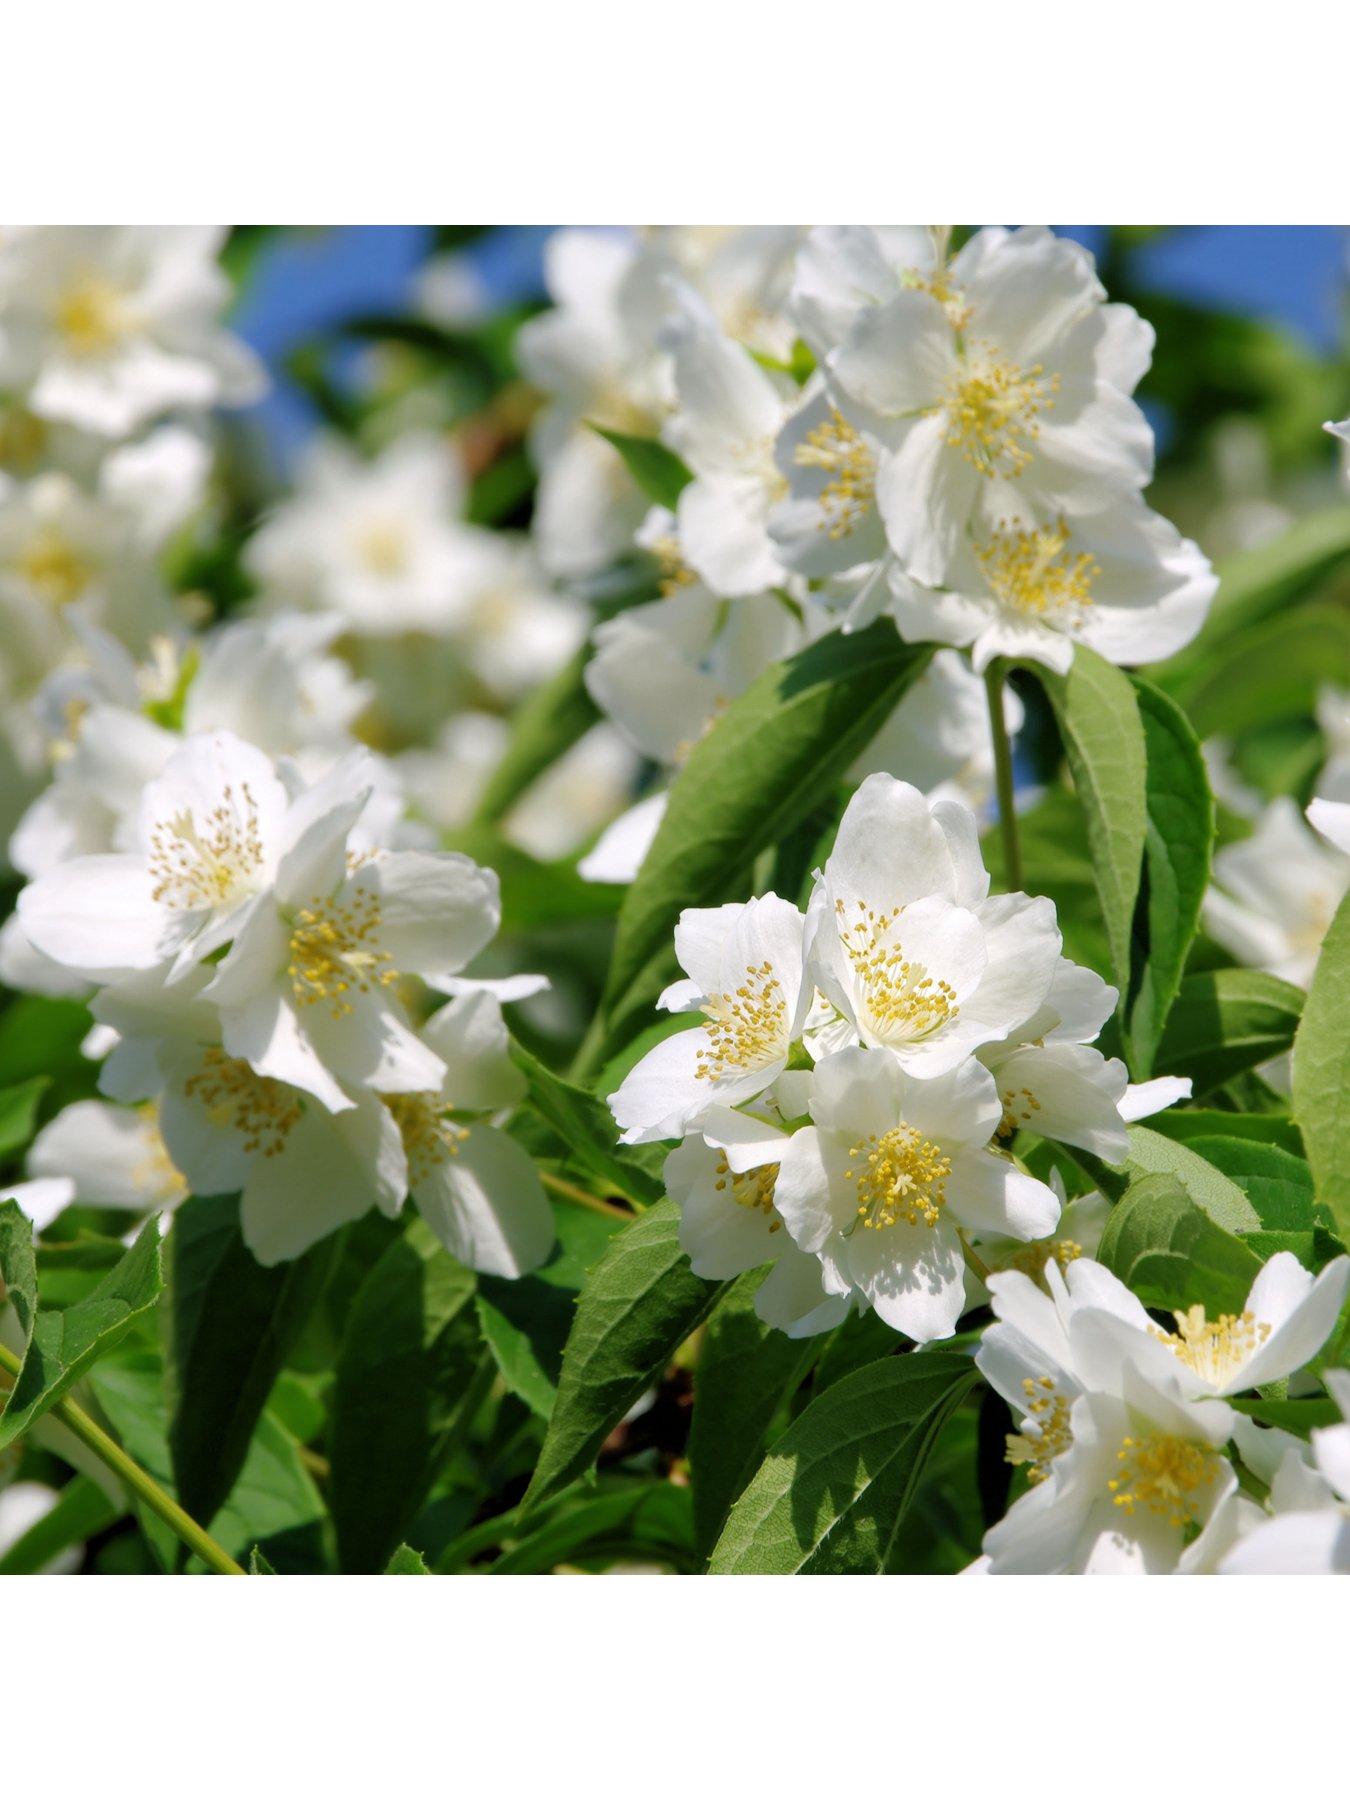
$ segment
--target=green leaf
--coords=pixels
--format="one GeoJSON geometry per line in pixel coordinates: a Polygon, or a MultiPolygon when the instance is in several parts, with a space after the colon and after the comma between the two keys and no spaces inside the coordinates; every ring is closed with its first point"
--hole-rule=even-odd
{"type": "Polygon", "coordinates": [[[158,1219],[150,1219],[129,1251],[86,1298],[62,1311],[38,1310],[25,1356],[0,1422],[0,1448],[12,1441],[51,1408],[62,1396],[126,1335],[135,1323],[154,1305],[163,1287],[158,1219]]]}
{"type": "Polygon", "coordinates": [[[640,1483],[606,1484],[603,1491],[567,1497],[536,1529],[519,1538],[489,1569],[494,1574],[547,1573],[563,1562],[659,1561],[692,1572],[697,1562],[693,1549],[690,1491],[650,1480],[640,1483]]]}
{"type": "Polygon", "coordinates": [[[1214,1134],[1189,1138],[1187,1147],[1224,1173],[1246,1194],[1266,1231],[1311,1232],[1314,1225],[1312,1172],[1305,1160],[1276,1146],[1237,1136],[1214,1134]]]}
{"type": "Polygon", "coordinates": [[[1278,1399],[1255,1396],[1230,1398],[1227,1403],[1236,1410],[1264,1425],[1277,1427],[1306,1439],[1312,1430],[1340,1424],[1343,1417],[1336,1402],[1329,1398],[1278,1399]]]}
{"type": "Polygon", "coordinates": [[[813,1401],[775,1444],[732,1511],[709,1564],[714,1574],[892,1573],[900,1567],[901,1530],[927,1460],[949,1416],[978,1379],[969,1358],[949,1351],[925,1351],[883,1359],[842,1378],[813,1401]]]}
{"type": "Polygon", "coordinates": [[[564,1353],[558,1393],[545,1441],[522,1507],[528,1510],[588,1470],[606,1436],[662,1371],[672,1355],[708,1313],[720,1288],[694,1275],[678,1242],[679,1210],[671,1200],[664,1199],[614,1236],[580,1296],[564,1353]]]}
{"type": "Polygon", "coordinates": [[[0,1091],[0,1158],[7,1158],[28,1145],[36,1130],[37,1109],[42,1095],[48,1084],[47,1076],[38,1076],[0,1091]]]}
{"type": "Polygon", "coordinates": [[[15,1199],[0,1201],[0,1291],[12,1305],[24,1341],[18,1354],[26,1356],[38,1311],[38,1278],[31,1223],[15,1199]]]}
{"type": "Polygon", "coordinates": [[[510,739],[503,754],[484,787],[473,820],[479,826],[497,824],[536,778],[584,735],[600,716],[584,684],[584,668],[591,652],[587,644],[527,698],[515,713],[510,739]]]}
{"type": "Polygon", "coordinates": [[[55,1506],[31,1526],[0,1555],[0,1576],[41,1573],[70,1546],[82,1543],[114,1522],[120,1512],[98,1484],[84,1476],[77,1476],[61,1490],[55,1506]]]}
{"type": "Polygon", "coordinates": [[[646,497],[658,505],[673,511],[685,486],[693,479],[691,472],[681,458],[657,439],[638,436],[593,425],[592,429],[618,451],[633,478],[646,497]]]}
{"type": "Polygon", "coordinates": [[[797,1389],[821,1349],[820,1339],[796,1340],[761,1321],[754,1311],[755,1297],[769,1270],[757,1269],[740,1276],[722,1293],[708,1320],[696,1364],[693,1417],[688,1448],[692,1488],[695,1542],[700,1556],[707,1558],[718,1540],[730,1508],[758,1463],[766,1434],[785,1398],[797,1389]]]}
{"type": "Polygon", "coordinates": [[[1110,947],[1116,984],[1123,996],[1130,993],[1132,934],[1148,825],[1146,798],[1147,765],[1145,731],[1134,686],[1125,674],[1080,644],[1067,676],[1056,675],[1037,665],[1033,667],[1051,704],[1083,814],[1087,839],[1110,947]]]}
{"type": "Polygon", "coordinates": [[[384,1572],[389,1575],[427,1575],[431,1573],[419,1552],[402,1543],[393,1553],[384,1572]]]}
{"type": "Polygon", "coordinates": [[[491,1370],[478,1334],[474,1308],[475,1276],[447,1254],[420,1219],[381,1256],[355,1294],[338,1354],[332,1408],[330,1497],[342,1569],[349,1572],[380,1572],[416,1517],[446,1454],[482,1398],[481,1369],[491,1370]]]}
{"type": "Polygon", "coordinates": [[[1314,1178],[1318,1200],[1329,1207],[1341,1239],[1350,1241],[1350,894],[1341,903],[1321,948],[1293,1048],[1294,1113],[1302,1132],[1314,1178]]]}
{"type": "MultiPolygon", "coordinates": [[[[1217,595],[1201,633],[1160,672],[1160,680],[1189,712],[1191,696],[1204,688],[1217,661],[1216,647],[1265,619],[1287,611],[1288,605],[1350,557],[1350,511],[1342,504],[1299,519],[1277,539],[1227,558],[1219,567],[1220,582],[1217,595]]],[[[1241,705],[1241,695],[1228,695],[1241,705]]]]}
{"type": "Polygon", "coordinates": [[[607,1105],[602,1100],[551,1072],[520,1044],[512,1042],[511,1056],[530,1083],[530,1098],[549,1125],[565,1143],[578,1163],[605,1192],[615,1192],[642,1206],[654,1204],[665,1193],[663,1183],[641,1164],[633,1152],[617,1146],[618,1129],[607,1105]]]}
{"type": "Polygon", "coordinates": [[[1188,975],[1182,980],[1157,1052],[1156,1066],[1167,1073],[1191,1077],[1194,1097],[1199,1099],[1245,1071],[1286,1052],[1293,1042],[1305,1000],[1300,989],[1258,970],[1233,968],[1188,975]]]}
{"type": "Polygon", "coordinates": [[[317,1302],[331,1268],[338,1240],[330,1238],[296,1260],[270,1268],[261,1267],[243,1241],[237,1195],[190,1197],[177,1212],[169,1239],[169,1320],[167,1372],[172,1400],[170,1438],[177,1489],[186,1511],[206,1526],[224,1502],[244,1464],[252,1433],[279,1373],[317,1302]]]}
{"type": "Polygon", "coordinates": [[[1185,711],[1201,737],[1219,734],[1233,738],[1286,719],[1311,716],[1318,692],[1334,671],[1350,669],[1350,616],[1343,608],[1310,605],[1292,614],[1282,613],[1228,641],[1211,655],[1184,687],[1185,711]]]}
{"type": "Polygon", "coordinates": [[[610,1027],[607,1040],[597,1044],[592,1066],[614,1053],[636,1026],[648,1024],[647,1008],[663,983],[675,922],[686,907],[709,906],[743,892],[756,858],[824,800],[929,662],[932,647],[904,645],[887,619],[849,636],[836,632],[768,670],[727,709],[693,750],[674,782],[658,833],[621,907],[604,999],[610,1027]]]}
{"type": "Polygon", "coordinates": [[[1226,1232],[1234,1233],[1259,1229],[1261,1221],[1250,1201],[1236,1183],[1187,1146],[1137,1124],[1129,1129],[1130,1151],[1125,1168],[1130,1179],[1143,1175],[1159,1174],[1174,1177],[1198,1208],[1226,1232]]]}
{"type": "Polygon", "coordinates": [[[253,1576],[269,1575],[274,1576],[277,1572],[255,1544],[251,1550],[249,1556],[248,1573],[253,1576]]]}
{"type": "Polygon", "coordinates": [[[1149,1124],[1154,1131],[1187,1145],[1195,1138],[1213,1136],[1237,1137],[1278,1147],[1297,1157],[1304,1156],[1301,1134],[1291,1120],[1272,1114],[1238,1114],[1215,1109],[1170,1109],[1152,1117],[1149,1124]]]}
{"type": "MultiPolygon", "coordinates": [[[[212,1525],[212,1536],[235,1558],[247,1557],[254,1547],[262,1547],[265,1561],[281,1573],[317,1573],[323,1568],[320,1528],[325,1508],[313,1481],[302,1464],[295,1439],[266,1411],[257,1423],[244,1467],[212,1525]]],[[[126,1451],[168,1492],[175,1494],[169,1445],[166,1383],[157,1355],[138,1351],[133,1358],[118,1357],[101,1364],[90,1376],[90,1386],[101,1412],[126,1451]]],[[[141,1528],[163,1566],[172,1570],[180,1564],[181,1544],[169,1527],[138,1504],[141,1528]]]]}
{"type": "Polygon", "coordinates": [[[548,1261],[539,1269],[514,1281],[480,1274],[476,1302],[481,1331],[506,1385],[541,1418],[550,1418],[555,1401],[563,1350],[573,1320],[577,1298],[588,1275],[624,1221],[568,1205],[556,1207],[558,1241],[548,1261]]]}
{"type": "Polygon", "coordinates": [[[1201,904],[1208,882],[1215,826],[1214,807],[1197,736],[1173,701],[1139,677],[1133,677],[1146,749],[1146,828],[1142,887],[1136,909],[1131,981],[1125,1008],[1125,1026],[1132,1070],[1138,1080],[1148,1079],[1199,921],[1201,904]]]}
{"type": "Polygon", "coordinates": [[[1136,1179],[1111,1212],[1096,1258],[1112,1271],[1148,1306],[1180,1311],[1201,1302],[1211,1315],[1242,1312],[1253,1281],[1263,1265],[1260,1259],[1235,1236],[1221,1227],[1195,1203],[1175,1176],[1163,1174],[1136,1179]]]}

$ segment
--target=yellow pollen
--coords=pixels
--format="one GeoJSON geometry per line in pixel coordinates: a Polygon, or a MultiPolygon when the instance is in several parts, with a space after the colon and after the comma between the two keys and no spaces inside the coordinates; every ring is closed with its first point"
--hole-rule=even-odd
{"type": "Polygon", "coordinates": [[[1029,1430],[1008,1435],[1006,1442],[1006,1460],[1015,1466],[1026,1465],[1028,1482],[1035,1485],[1049,1477],[1051,1461],[1070,1446],[1072,1439],[1070,1420],[1071,1408],[1069,1400],[1058,1392],[1053,1377],[1023,1378],[1029,1430]]]}
{"type": "Polygon", "coordinates": [[[1019,1090],[1003,1089],[1000,1096],[1003,1106],[1003,1113],[995,1134],[998,1138],[1006,1140],[1012,1137],[1021,1125],[1032,1122],[1034,1113],[1041,1111],[1041,1104],[1030,1089],[1024,1087],[1019,1090]]]}
{"type": "Polygon", "coordinates": [[[858,1213],[866,1229],[883,1229],[899,1222],[936,1227],[946,1199],[945,1182],[951,1171],[951,1159],[914,1127],[901,1123],[878,1137],[874,1134],[849,1148],[850,1159],[862,1158],[865,1166],[845,1171],[845,1179],[857,1179],[858,1213]]]}
{"type": "Polygon", "coordinates": [[[326,1002],[335,1018],[350,1014],[354,1008],[350,995],[392,985],[401,977],[379,945],[381,914],[378,896],[368,888],[354,887],[346,901],[327,901],[318,896],[295,914],[289,950],[288,972],[295,1001],[302,1006],[326,1002]]]}
{"type": "Polygon", "coordinates": [[[898,907],[878,914],[861,901],[855,903],[856,922],[846,925],[847,911],[842,900],[835,902],[840,940],[864,993],[873,1028],[878,1036],[907,1041],[922,1039],[954,1019],[959,1011],[954,989],[944,980],[931,977],[923,964],[907,959],[893,929],[903,910],[898,907]]]}
{"type": "Polygon", "coordinates": [[[159,903],[176,910],[194,910],[222,906],[247,892],[264,859],[256,805],[247,783],[240,785],[238,805],[233,788],[226,785],[220,802],[200,824],[187,808],[152,831],[149,870],[155,883],[151,896],[159,903]]]}
{"type": "Polygon", "coordinates": [[[1053,618],[1060,623],[1075,623],[1092,601],[1092,585],[1102,571],[1091,553],[1070,551],[1070,531],[1063,520],[1051,528],[1025,530],[1001,522],[988,544],[974,547],[987,585],[999,604],[1018,615],[1039,619],[1053,618]]]}
{"type": "Polygon", "coordinates": [[[1040,433],[1039,416],[1052,407],[1059,387],[1059,376],[1047,376],[1039,363],[1026,370],[998,359],[991,346],[972,345],[949,379],[943,401],[929,412],[946,416],[948,446],[959,449],[965,459],[984,476],[1012,478],[1022,474],[1033,460],[1033,446],[1040,433]]]}
{"type": "Polygon", "coordinates": [[[379,521],[371,524],[359,533],[356,545],[357,555],[367,570],[376,576],[393,578],[406,573],[410,559],[407,534],[400,524],[394,521],[379,521]]]}
{"type": "Polygon", "coordinates": [[[399,1127],[408,1164],[408,1181],[413,1185],[425,1179],[449,1158],[458,1154],[460,1145],[470,1136],[469,1128],[458,1125],[445,1117],[446,1103],[438,1093],[428,1092],[379,1095],[399,1127]]]}
{"type": "Polygon", "coordinates": [[[1045,1239],[1019,1247],[1002,1263],[1001,1267],[1023,1273],[1049,1291],[1043,1275],[1046,1267],[1052,1261],[1062,1270],[1085,1254],[1081,1245],[1070,1239],[1045,1239]]]}
{"type": "Polygon", "coordinates": [[[761,965],[747,967],[741,984],[733,992],[710,995],[704,1005],[707,1045],[697,1051],[696,1078],[716,1081],[759,1068],[786,1055],[788,1018],[785,996],[768,960],[761,965]]]}
{"type": "Polygon", "coordinates": [[[1179,1528],[1198,1523],[1205,1491],[1213,1483],[1219,1459],[1203,1446],[1192,1441],[1164,1434],[1152,1434],[1139,1438],[1125,1437],[1116,1456],[1122,1473],[1107,1484],[1114,1503],[1130,1518],[1139,1506],[1179,1528]]]}
{"type": "Polygon", "coordinates": [[[77,277],[60,295],[54,308],[54,322],[69,352],[78,357],[92,357],[111,348],[126,334],[133,321],[124,292],[105,278],[91,272],[77,277]]]}
{"type": "Polygon", "coordinates": [[[295,1091],[275,1079],[257,1074],[244,1060],[229,1057],[221,1048],[212,1046],[204,1050],[202,1068],[184,1082],[185,1095],[201,1104],[217,1129],[231,1128],[243,1135],[243,1150],[269,1157],[279,1155],[290,1132],[302,1116],[302,1106],[295,1091]]]}
{"type": "Polygon", "coordinates": [[[815,426],[793,453],[796,465],[819,470],[830,476],[818,497],[822,515],[817,527],[835,541],[853,533],[874,505],[875,458],[864,440],[835,408],[828,417],[815,426]]]}
{"type": "Polygon", "coordinates": [[[84,559],[57,530],[47,525],[35,532],[13,563],[17,573],[53,608],[62,608],[77,600],[86,589],[94,573],[93,565],[84,559]]]}
{"type": "Polygon", "coordinates": [[[1149,1328],[1187,1366],[1214,1385],[1220,1385],[1245,1364],[1270,1335],[1271,1327],[1268,1322],[1258,1321],[1248,1310],[1238,1315],[1224,1314],[1212,1321],[1207,1320],[1204,1306],[1197,1304],[1185,1312],[1174,1312],[1178,1330],[1169,1334],[1156,1325],[1149,1328]]]}
{"type": "Polygon", "coordinates": [[[684,561],[678,540],[672,534],[664,534],[652,541],[649,547],[650,553],[660,565],[659,593],[666,599],[688,585],[693,585],[697,578],[691,567],[684,561]]]}
{"type": "Polygon", "coordinates": [[[731,1172],[725,1153],[719,1155],[715,1173],[714,1187],[717,1192],[730,1192],[730,1197],[738,1206],[762,1212],[772,1220],[769,1231],[774,1232],[780,1229],[781,1221],[773,1217],[775,1187],[779,1169],[779,1164],[765,1165],[746,1172],[731,1172]]]}

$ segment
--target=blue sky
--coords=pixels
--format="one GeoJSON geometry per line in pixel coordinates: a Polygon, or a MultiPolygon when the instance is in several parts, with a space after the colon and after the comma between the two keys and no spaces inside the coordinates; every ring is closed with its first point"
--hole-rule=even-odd
{"type": "MultiPolygon", "coordinates": [[[[289,233],[263,251],[238,311],[236,326],[269,363],[277,377],[275,392],[257,411],[261,423],[282,456],[289,456],[306,438],[314,422],[309,407],[278,372],[286,350],[315,331],[358,313],[405,310],[414,278],[431,242],[429,227],[355,226],[303,234],[289,233]]],[[[1330,349],[1338,341],[1347,267],[1346,229],[1332,226],[1206,226],[1182,229],[1145,248],[1142,261],[1149,281],[1166,293],[1282,322],[1321,348],[1330,349]]],[[[471,251],[491,289],[507,301],[537,293],[544,227],[506,227],[479,241],[471,251]]],[[[1093,249],[1100,241],[1100,227],[1061,227],[1093,249]]]]}

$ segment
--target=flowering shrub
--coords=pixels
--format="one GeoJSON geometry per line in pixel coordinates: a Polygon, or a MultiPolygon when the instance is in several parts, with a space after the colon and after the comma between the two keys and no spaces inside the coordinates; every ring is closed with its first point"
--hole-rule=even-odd
{"type": "MultiPolygon", "coordinates": [[[[285,481],[271,470],[248,413],[269,379],[227,315],[266,237],[175,228],[19,228],[0,241],[0,751],[8,884],[0,945],[0,1570],[227,1572],[1350,1572],[1350,613],[1350,517],[1316,413],[1272,413],[1266,328],[1241,324],[1210,354],[1206,318],[1142,318],[1127,234],[1111,241],[1112,298],[1085,249],[1050,230],[843,228],[554,232],[543,304],[485,311],[456,233],[424,276],[416,315],[347,320],[290,361],[324,424],[285,481]],[[1221,432],[1265,430],[1303,477],[1244,510],[1212,473],[1221,432]],[[1168,420],[1156,496],[1154,424],[1168,420]]],[[[1328,369],[1316,404],[1342,409],[1328,369]]]]}

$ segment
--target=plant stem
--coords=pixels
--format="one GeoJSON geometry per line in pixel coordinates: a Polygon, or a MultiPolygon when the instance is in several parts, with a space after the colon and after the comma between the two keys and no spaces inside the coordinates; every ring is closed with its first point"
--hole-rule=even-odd
{"type": "MultiPolygon", "coordinates": [[[[181,1541],[217,1574],[242,1575],[246,1572],[177,1502],[74,1402],[66,1397],[50,1408],[53,1415],[112,1470],[122,1482],[177,1534],[181,1541]]],[[[0,1366],[16,1379],[23,1365],[6,1346],[0,1343],[0,1366]]]]}
{"type": "Polygon", "coordinates": [[[991,1272],[989,1268],[966,1238],[964,1231],[959,1231],[958,1235],[960,1239],[964,1260],[979,1280],[986,1283],[991,1272]]]}
{"type": "Polygon", "coordinates": [[[607,1216],[629,1221],[635,1214],[602,1199],[563,1179],[541,1169],[537,1172],[543,1185],[574,1204],[607,1216]]]}
{"type": "Polygon", "coordinates": [[[1012,756],[1004,712],[1004,662],[995,658],[986,669],[985,682],[988,701],[1004,862],[1004,886],[1010,892],[1021,892],[1024,886],[1023,874],[1014,798],[1012,756]]]}

